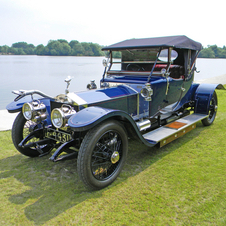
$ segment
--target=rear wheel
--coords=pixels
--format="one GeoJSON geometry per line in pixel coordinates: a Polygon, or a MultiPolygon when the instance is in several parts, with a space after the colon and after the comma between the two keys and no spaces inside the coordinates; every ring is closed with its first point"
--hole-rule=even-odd
{"type": "Polygon", "coordinates": [[[216,92],[214,91],[213,95],[210,101],[209,111],[208,113],[208,117],[202,120],[202,122],[204,126],[208,126],[212,124],[215,119],[217,112],[218,103],[217,96],[216,92]]]}
{"type": "MultiPolygon", "coordinates": [[[[27,156],[32,157],[36,157],[40,155],[40,153],[36,150],[32,148],[23,148],[18,146],[21,141],[30,133],[30,128],[35,126],[36,124],[36,123],[30,120],[28,121],[25,119],[21,111],[17,116],[13,124],[12,131],[12,140],[14,144],[14,145],[19,152],[27,156]]],[[[33,141],[38,140],[38,138],[32,138],[34,139],[30,141],[33,141]]]]}
{"type": "Polygon", "coordinates": [[[103,123],[92,129],[87,133],[81,145],[79,152],[77,161],[78,169],[78,173],[81,179],[84,183],[89,189],[96,190],[101,189],[111,184],[117,177],[121,171],[125,162],[127,154],[128,146],[128,141],[127,134],[123,126],[117,121],[112,120],[103,123]]]}

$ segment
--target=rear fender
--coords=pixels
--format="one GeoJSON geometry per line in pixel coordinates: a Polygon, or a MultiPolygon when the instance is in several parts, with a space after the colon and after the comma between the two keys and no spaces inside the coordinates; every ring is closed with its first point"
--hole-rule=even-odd
{"type": "Polygon", "coordinates": [[[195,92],[194,98],[195,104],[195,113],[206,114],[208,114],[210,105],[210,101],[212,97],[215,90],[216,89],[226,89],[220,84],[200,84],[197,88],[195,92]]]}

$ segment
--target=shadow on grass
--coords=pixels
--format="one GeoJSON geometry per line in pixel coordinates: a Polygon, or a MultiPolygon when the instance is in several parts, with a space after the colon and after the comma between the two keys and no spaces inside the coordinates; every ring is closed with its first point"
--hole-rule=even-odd
{"type": "MultiPolygon", "coordinates": [[[[101,196],[103,192],[123,182],[128,178],[137,175],[145,169],[149,167],[154,163],[171,153],[184,144],[192,139],[192,137],[196,136],[203,130],[201,125],[199,127],[188,134],[160,149],[159,147],[149,148],[135,140],[129,141],[129,149],[127,161],[121,174],[113,184],[103,190],[92,192],[87,190],[81,182],[77,173],[77,159],[54,163],[47,159],[51,156],[47,156],[40,158],[28,158],[20,154],[0,160],[0,178],[14,178],[23,184],[19,187],[18,191],[9,197],[9,201],[17,205],[18,205],[18,211],[24,211],[25,214],[28,220],[32,221],[37,225],[45,223],[60,214],[86,200],[92,198],[97,198],[101,196]]],[[[16,186],[13,183],[12,186],[16,186]]]]}

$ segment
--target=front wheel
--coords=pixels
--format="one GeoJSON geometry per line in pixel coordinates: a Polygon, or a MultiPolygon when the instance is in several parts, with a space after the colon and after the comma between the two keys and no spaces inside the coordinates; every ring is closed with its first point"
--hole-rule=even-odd
{"type": "Polygon", "coordinates": [[[214,91],[213,95],[210,101],[209,111],[208,113],[208,117],[202,120],[202,122],[204,126],[208,126],[212,124],[215,119],[217,112],[218,104],[217,95],[215,91],[214,91]]]}
{"type": "MultiPolygon", "coordinates": [[[[27,156],[32,157],[36,157],[41,154],[36,150],[32,148],[25,148],[19,147],[19,143],[30,133],[30,128],[35,126],[37,124],[34,122],[29,120],[29,121],[26,120],[23,115],[21,111],[17,116],[13,124],[12,131],[12,140],[14,144],[14,145],[19,152],[27,156]]],[[[36,139],[38,138],[33,138],[36,139]]]]}
{"type": "Polygon", "coordinates": [[[79,152],[77,161],[78,169],[78,173],[81,179],[88,188],[92,190],[96,190],[101,189],[111,184],[117,177],[121,171],[125,162],[127,154],[128,148],[128,139],[127,134],[123,126],[118,121],[111,120],[103,123],[92,129],[87,133],[81,145],[79,152]]]}

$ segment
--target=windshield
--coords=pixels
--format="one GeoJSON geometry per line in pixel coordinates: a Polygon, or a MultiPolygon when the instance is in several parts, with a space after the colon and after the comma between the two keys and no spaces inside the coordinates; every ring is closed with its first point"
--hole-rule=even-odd
{"type": "Polygon", "coordinates": [[[157,49],[153,49],[149,50],[145,49],[146,50],[129,50],[121,51],[120,54],[117,52],[113,52],[112,66],[111,66],[110,70],[112,71],[135,70],[139,70],[138,65],[145,65],[149,64],[150,65],[155,62],[157,54],[159,50],[157,49]],[[116,56],[118,57],[113,57],[116,56]]]}
{"type": "MultiPolygon", "coordinates": [[[[119,52],[113,51],[112,54],[112,64],[110,70],[111,71],[151,71],[152,67],[156,60],[157,55],[159,51],[158,47],[157,49],[151,48],[153,49],[137,50],[126,50],[119,52]]],[[[168,49],[163,49],[161,52],[157,61],[157,65],[158,63],[160,64],[168,61],[168,49]]],[[[178,55],[176,51],[172,49],[171,53],[171,57],[172,61],[176,59],[178,55]]]]}

